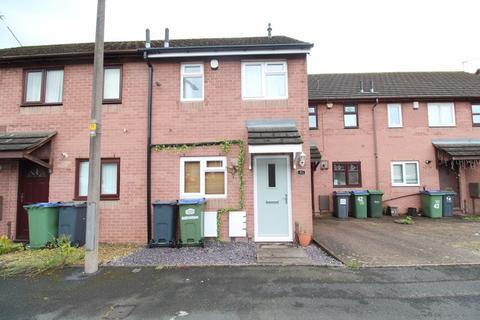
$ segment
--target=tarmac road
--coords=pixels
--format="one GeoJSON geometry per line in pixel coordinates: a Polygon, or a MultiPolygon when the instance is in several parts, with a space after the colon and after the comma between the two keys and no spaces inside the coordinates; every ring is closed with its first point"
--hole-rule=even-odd
{"type": "Polygon", "coordinates": [[[100,274],[83,279],[79,269],[70,269],[32,279],[18,278],[0,280],[0,319],[216,319],[422,319],[480,319],[480,266],[409,268],[366,268],[355,271],[344,268],[306,267],[202,267],[165,269],[113,267],[101,269],[100,274]]]}

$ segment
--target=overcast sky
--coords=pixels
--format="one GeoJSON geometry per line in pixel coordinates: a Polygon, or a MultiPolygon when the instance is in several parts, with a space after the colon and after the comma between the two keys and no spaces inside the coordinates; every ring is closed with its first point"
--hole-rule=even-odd
{"type": "MultiPolygon", "coordinates": [[[[145,27],[151,28],[152,38],[163,38],[164,27],[169,27],[171,38],[266,36],[267,23],[271,21],[274,35],[286,35],[315,44],[308,61],[310,73],[408,71],[463,70],[463,60],[466,71],[474,71],[480,67],[480,0],[382,0],[316,0],[271,1],[261,0],[216,1],[210,0],[107,0],[105,40],[143,40],[145,27]]],[[[94,41],[96,6],[96,0],[0,0],[0,11],[6,22],[24,45],[35,45],[94,41]]],[[[0,20],[0,49],[18,45],[0,20]]]]}

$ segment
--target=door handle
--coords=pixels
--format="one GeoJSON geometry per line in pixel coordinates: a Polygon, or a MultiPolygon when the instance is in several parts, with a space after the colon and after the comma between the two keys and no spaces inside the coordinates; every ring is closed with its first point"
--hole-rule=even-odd
{"type": "Polygon", "coordinates": [[[269,204],[278,204],[279,203],[278,199],[277,201],[270,200],[266,200],[266,203],[269,204]]]}
{"type": "Polygon", "coordinates": [[[288,204],[288,195],[286,192],[285,197],[285,203],[288,204]]]}

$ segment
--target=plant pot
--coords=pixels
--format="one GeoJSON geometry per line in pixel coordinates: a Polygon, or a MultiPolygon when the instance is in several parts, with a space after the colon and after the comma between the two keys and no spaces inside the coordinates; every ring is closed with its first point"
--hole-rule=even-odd
{"type": "Polygon", "coordinates": [[[300,246],[305,247],[307,247],[310,243],[312,238],[311,234],[305,233],[299,233],[298,237],[300,246]]]}

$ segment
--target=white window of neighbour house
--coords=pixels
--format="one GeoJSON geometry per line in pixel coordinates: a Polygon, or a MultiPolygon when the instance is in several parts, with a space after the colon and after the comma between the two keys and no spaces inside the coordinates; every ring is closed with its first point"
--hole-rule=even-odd
{"type": "Polygon", "coordinates": [[[186,198],[191,197],[220,198],[225,198],[227,194],[227,178],[226,157],[183,157],[180,162],[180,192],[181,196],[186,198]]]}
{"type": "Polygon", "coordinates": [[[287,64],[285,61],[271,61],[267,62],[242,62],[242,95],[243,99],[288,99],[288,87],[287,64]]]}
{"type": "Polygon", "coordinates": [[[181,64],[181,101],[202,101],[204,98],[204,68],[203,64],[181,64]]]}
{"type": "Polygon", "coordinates": [[[453,103],[428,103],[428,119],[430,127],[451,127],[456,125],[455,120],[455,109],[453,103]]]}
{"type": "Polygon", "coordinates": [[[391,172],[392,186],[420,186],[419,173],[419,165],[418,161],[396,161],[391,163],[391,172]]]}
{"type": "Polygon", "coordinates": [[[401,104],[394,103],[396,104],[389,104],[387,105],[388,117],[388,127],[391,128],[395,128],[402,127],[403,125],[402,112],[402,108],[401,104]]]}

